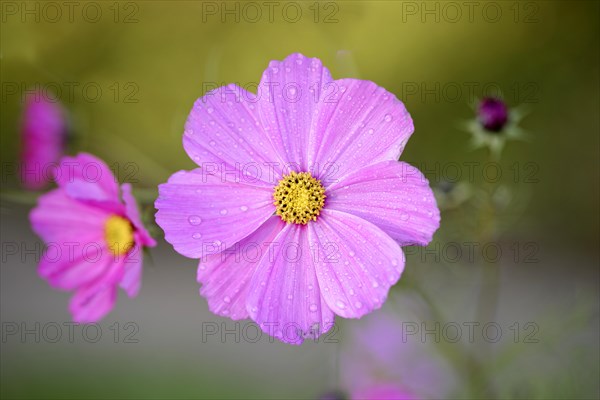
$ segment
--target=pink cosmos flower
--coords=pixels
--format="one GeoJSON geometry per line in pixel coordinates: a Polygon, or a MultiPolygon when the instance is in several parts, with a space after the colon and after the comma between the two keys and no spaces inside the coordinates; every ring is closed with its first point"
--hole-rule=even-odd
{"type": "Polygon", "coordinates": [[[379,385],[373,386],[354,393],[351,395],[352,400],[416,400],[418,399],[408,392],[392,384],[381,384],[379,385]]]}
{"type": "Polygon", "coordinates": [[[152,247],[156,244],[142,224],[130,184],[120,185],[124,202],[120,200],[118,183],[106,164],[92,155],[81,153],[75,157],[64,157],[55,171],[55,178],[58,188],[40,197],[36,208],[31,211],[30,218],[33,229],[46,243],[47,247],[39,266],[39,274],[55,288],[75,291],[69,306],[74,321],[84,323],[96,322],[105,316],[113,307],[116,300],[118,286],[122,287],[131,298],[136,296],[141,285],[142,257],[141,249],[145,246],[152,247]]]}
{"type": "Polygon", "coordinates": [[[38,190],[44,188],[52,178],[52,169],[62,155],[66,137],[66,121],[64,111],[58,102],[53,102],[41,92],[30,93],[26,98],[21,128],[21,166],[20,170],[21,184],[28,190],[38,190]]]}
{"type": "Polygon", "coordinates": [[[292,54],[282,61],[272,61],[263,75],[256,95],[234,85],[218,88],[196,101],[186,123],[183,141],[185,152],[201,167],[190,171],[179,171],[159,187],[156,220],[165,232],[165,238],[181,255],[200,259],[198,274],[202,296],[206,297],[211,311],[235,319],[251,318],[267,333],[285,342],[299,344],[307,337],[315,337],[330,329],[336,314],[346,318],[358,318],[383,305],[390,287],[400,278],[405,259],[400,245],[427,245],[439,224],[439,212],[427,180],[414,168],[397,160],[413,130],[412,121],[404,106],[395,96],[372,82],[353,79],[332,80],[329,72],[318,59],[292,54]]]}
{"type": "Polygon", "coordinates": [[[431,333],[433,324],[421,325],[421,319],[416,311],[422,309],[422,302],[415,296],[401,292],[399,297],[392,298],[378,313],[370,315],[352,326],[345,332],[343,347],[340,360],[340,374],[342,387],[351,393],[351,399],[442,399],[451,398],[459,387],[460,379],[454,367],[439,351],[440,342],[431,333]],[[429,334],[422,336],[426,329],[430,329],[429,334]],[[390,302],[397,302],[395,306],[390,302]]]}

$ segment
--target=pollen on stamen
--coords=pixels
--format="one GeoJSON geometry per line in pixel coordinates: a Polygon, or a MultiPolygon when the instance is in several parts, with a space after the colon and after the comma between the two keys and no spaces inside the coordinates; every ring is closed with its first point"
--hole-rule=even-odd
{"type": "Polygon", "coordinates": [[[316,221],[323,207],[326,196],[325,189],[319,180],[315,179],[309,172],[291,172],[280,180],[274,191],[274,204],[276,207],[276,213],[285,222],[305,225],[310,221],[316,221]]]}
{"type": "Polygon", "coordinates": [[[110,251],[117,256],[128,253],[132,248],[134,244],[134,230],[133,226],[129,220],[117,215],[112,215],[107,220],[105,224],[105,240],[110,251]]]}

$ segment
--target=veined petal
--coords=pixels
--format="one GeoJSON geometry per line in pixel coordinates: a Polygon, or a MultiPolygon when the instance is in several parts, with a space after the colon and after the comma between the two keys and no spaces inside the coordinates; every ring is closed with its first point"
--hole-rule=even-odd
{"type": "Polygon", "coordinates": [[[192,258],[197,258],[218,253],[238,242],[253,232],[274,213],[273,198],[273,191],[272,187],[257,186],[235,181],[228,175],[226,180],[219,176],[203,173],[201,169],[190,171],[180,171],[172,175],[167,183],[159,185],[159,196],[155,203],[157,224],[165,231],[165,238],[180,254],[192,258]]]}
{"type": "Polygon", "coordinates": [[[104,275],[108,272],[110,266],[115,263],[121,261],[104,245],[97,242],[78,243],[74,242],[61,247],[60,252],[55,252],[57,248],[49,248],[40,263],[39,270],[40,276],[48,280],[49,284],[54,287],[64,290],[72,290],[91,283],[98,279],[102,279],[104,275]],[[54,254],[59,255],[55,259],[54,254]]]}
{"type": "Polygon", "coordinates": [[[129,219],[134,226],[139,240],[136,240],[136,243],[141,243],[143,246],[152,247],[156,246],[156,241],[152,238],[144,226],[141,220],[136,200],[133,196],[130,183],[126,183],[121,185],[122,195],[125,205],[125,210],[127,218],[129,219]]]}
{"type": "Polygon", "coordinates": [[[307,152],[308,134],[314,117],[320,106],[319,98],[332,81],[330,73],[322,64],[319,59],[306,57],[301,54],[292,54],[281,61],[271,61],[268,68],[264,72],[259,85],[257,94],[259,111],[262,122],[267,134],[281,155],[285,155],[285,161],[294,164],[291,169],[297,172],[309,170],[307,152]]]}
{"type": "Polygon", "coordinates": [[[434,233],[438,229],[440,221],[440,213],[428,181],[418,169],[404,162],[388,161],[372,165],[354,172],[344,178],[339,182],[329,187],[327,193],[327,208],[336,210],[355,215],[376,225],[393,238],[402,246],[418,244],[424,246],[430,242],[434,233]]]}
{"type": "Polygon", "coordinates": [[[216,314],[229,317],[235,320],[248,318],[248,313],[246,309],[246,300],[251,279],[260,260],[268,253],[270,245],[285,226],[284,222],[277,216],[272,216],[254,232],[233,246],[225,250],[221,253],[207,256],[205,261],[200,261],[198,269],[198,282],[203,283],[199,293],[208,300],[209,309],[216,314]]]}
{"type": "Polygon", "coordinates": [[[122,211],[122,206],[119,200],[119,192],[117,180],[112,172],[104,162],[96,157],[86,153],[80,153],[75,157],[63,157],[60,162],[59,168],[54,171],[55,180],[59,187],[63,189],[68,196],[74,199],[84,201],[97,206],[103,206],[112,211],[122,211]]]}
{"type": "Polygon", "coordinates": [[[143,258],[143,246],[139,244],[141,240],[137,231],[135,235],[136,237],[135,244],[123,261],[123,275],[119,283],[120,287],[123,288],[129,297],[135,297],[139,292],[141,285],[143,258]]]}
{"type": "Polygon", "coordinates": [[[401,248],[393,239],[376,226],[358,217],[339,211],[324,209],[316,222],[308,224],[308,236],[310,245],[318,249],[320,256],[315,262],[318,280],[323,298],[334,313],[346,318],[358,318],[381,306],[386,298],[390,287],[397,282],[404,267],[405,259],[401,248]]]}
{"type": "Polygon", "coordinates": [[[250,283],[250,289],[247,300],[247,307],[251,318],[258,323],[263,331],[287,343],[301,344],[304,339],[315,338],[328,331],[333,326],[334,316],[332,312],[323,300],[316,275],[312,252],[307,239],[307,227],[295,224],[287,224],[269,247],[269,253],[263,256],[250,283]]]}
{"type": "Polygon", "coordinates": [[[30,212],[30,220],[33,230],[47,243],[55,243],[62,246],[66,243],[74,242],[80,246],[91,241],[99,242],[103,237],[106,220],[111,215],[108,211],[78,201],[71,198],[61,189],[56,189],[38,198],[38,205],[30,212]]]}
{"type": "Polygon", "coordinates": [[[403,103],[391,93],[371,82],[353,79],[340,79],[333,82],[333,89],[322,93],[318,114],[310,130],[308,146],[309,164],[314,166],[319,178],[328,186],[356,169],[386,160],[397,160],[414,129],[412,120],[403,103]]]}
{"type": "Polygon", "coordinates": [[[214,90],[196,101],[186,123],[183,139],[183,145],[189,157],[206,170],[210,170],[221,175],[227,174],[267,183],[271,185],[281,178],[281,171],[284,161],[276,150],[259,121],[257,110],[257,99],[255,95],[235,85],[229,85],[214,90]]]}
{"type": "Polygon", "coordinates": [[[124,259],[111,263],[107,272],[100,278],[90,284],[80,287],[75,293],[71,299],[69,306],[70,311],[72,314],[74,322],[83,323],[94,323],[100,320],[113,309],[117,296],[117,287],[116,283],[122,278],[123,270],[122,264],[124,259]]]}

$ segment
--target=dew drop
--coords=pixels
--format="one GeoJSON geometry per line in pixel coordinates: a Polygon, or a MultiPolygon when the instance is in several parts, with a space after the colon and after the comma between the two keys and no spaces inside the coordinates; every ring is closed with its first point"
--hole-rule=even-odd
{"type": "Polygon", "coordinates": [[[336,306],[341,309],[345,309],[346,305],[343,301],[339,300],[336,302],[336,306]]]}
{"type": "Polygon", "coordinates": [[[221,215],[226,215],[228,212],[228,210],[226,209],[222,209],[220,212],[221,215]]]}
{"type": "Polygon", "coordinates": [[[248,209],[248,207],[244,205],[245,206],[241,206],[240,209],[241,211],[246,212],[248,209]]]}
{"type": "Polygon", "coordinates": [[[201,238],[202,236],[201,234],[196,232],[196,234],[195,232],[192,236],[193,239],[197,239],[196,240],[201,238]]]}
{"type": "Polygon", "coordinates": [[[192,225],[196,226],[200,224],[202,221],[200,217],[196,215],[193,215],[188,218],[188,222],[192,225]]]}
{"type": "Polygon", "coordinates": [[[223,300],[225,303],[229,303],[231,302],[231,298],[229,296],[225,296],[223,300]]]}
{"type": "Polygon", "coordinates": [[[392,116],[390,114],[386,114],[384,118],[385,121],[388,122],[392,121],[392,116]]]}
{"type": "Polygon", "coordinates": [[[358,309],[362,308],[363,304],[359,301],[358,300],[355,304],[355,307],[358,309]]]}
{"type": "Polygon", "coordinates": [[[316,304],[312,304],[309,306],[309,310],[312,312],[316,312],[318,308],[316,304]]]}

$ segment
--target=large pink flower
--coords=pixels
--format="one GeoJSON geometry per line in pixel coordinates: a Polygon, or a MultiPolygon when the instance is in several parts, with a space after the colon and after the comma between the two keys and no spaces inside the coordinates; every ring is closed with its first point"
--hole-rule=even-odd
{"type": "Polygon", "coordinates": [[[130,297],[136,296],[140,287],[142,264],[142,250],[144,246],[152,247],[156,244],[142,224],[130,184],[120,185],[124,202],[119,197],[119,187],[113,174],[104,162],[88,154],[82,153],[75,157],[64,157],[55,171],[55,178],[58,188],[40,197],[37,206],[30,215],[33,230],[48,244],[39,266],[39,274],[55,288],[76,291],[69,305],[75,322],[96,322],[105,316],[113,307],[116,300],[118,285],[122,287],[130,297]]]}
{"type": "Polygon", "coordinates": [[[439,212],[427,180],[414,168],[397,160],[413,130],[412,121],[404,106],[395,96],[371,82],[352,79],[333,80],[320,60],[293,53],[283,61],[272,61],[263,75],[255,95],[233,84],[214,90],[196,102],[186,123],[183,142],[186,153],[201,167],[191,171],[179,171],[159,187],[156,220],[165,232],[166,239],[182,255],[200,259],[197,278],[202,284],[201,292],[213,312],[236,319],[251,318],[266,332],[286,342],[298,344],[306,337],[315,337],[331,328],[335,314],[348,318],[358,318],[383,305],[390,287],[400,278],[405,259],[400,245],[426,245],[439,225],[439,212]]]}
{"type": "Polygon", "coordinates": [[[35,190],[45,188],[52,176],[52,170],[62,155],[66,138],[66,132],[67,126],[65,112],[57,101],[53,102],[40,91],[30,93],[26,98],[21,127],[21,163],[20,168],[21,184],[27,189],[35,190]]]}

